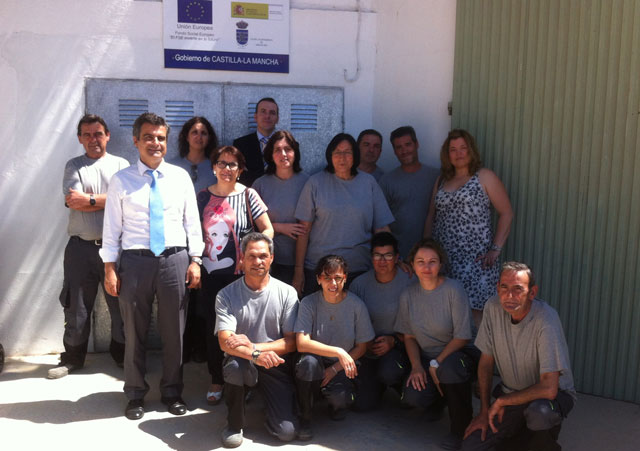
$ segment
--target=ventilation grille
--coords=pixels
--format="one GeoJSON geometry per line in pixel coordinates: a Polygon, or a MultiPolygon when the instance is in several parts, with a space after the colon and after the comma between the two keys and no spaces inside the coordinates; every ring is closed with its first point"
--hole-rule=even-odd
{"type": "Polygon", "coordinates": [[[132,127],[135,120],[139,115],[149,111],[148,106],[148,100],[144,99],[119,99],[118,103],[119,123],[120,127],[132,127]]]}
{"type": "Polygon", "coordinates": [[[166,100],[165,105],[166,119],[170,126],[175,127],[181,127],[184,123],[195,115],[194,102],[189,100],[166,100]]]}
{"type": "Polygon", "coordinates": [[[314,104],[291,104],[291,130],[313,131],[317,130],[318,116],[318,105],[314,104]]]}
{"type": "Polygon", "coordinates": [[[257,103],[253,102],[248,104],[247,109],[247,119],[248,127],[249,131],[256,131],[257,129],[257,124],[254,118],[257,105],[257,103]]]}

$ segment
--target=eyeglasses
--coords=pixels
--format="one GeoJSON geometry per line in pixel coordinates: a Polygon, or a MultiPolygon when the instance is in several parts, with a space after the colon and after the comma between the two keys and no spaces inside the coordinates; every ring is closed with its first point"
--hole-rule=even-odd
{"type": "Polygon", "coordinates": [[[371,258],[375,261],[380,261],[382,260],[387,261],[391,261],[395,258],[395,254],[390,252],[388,253],[383,254],[377,253],[373,253],[371,258]]]}
{"type": "Polygon", "coordinates": [[[353,152],[349,151],[336,151],[332,153],[332,156],[341,157],[351,157],[353,156],[353,152]]]}
{"type": "Polygon", "coordinates": [[[346,280],[346,277],[344,276],[331,276],[326,274],[322,274],[322,279],[328,282],[333,281],[337,284],[339,284],[346,280]]]}
{"type": "Polygon", "coordinates": [[[197,181],[198,177],[198,169],[197,165],[191,165],[191,169],[190,176],[193,182],[197,181]]]}
{"type": "Polygon", "coordinates": [[[220,160],[215,163],[215,164],[218,169],[224,169],[228,167],[230,170],[234,170],[238,169],[239,166],[237,162],[227,162],[220,160]]]}

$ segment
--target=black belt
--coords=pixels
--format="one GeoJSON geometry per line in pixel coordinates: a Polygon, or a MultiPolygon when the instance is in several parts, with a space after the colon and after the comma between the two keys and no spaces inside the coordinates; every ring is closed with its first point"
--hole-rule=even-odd
{"type": "Polygon", "coordinates": [[[102,239],[92,240],[85,240],[83,239],[78,236],[73,236],[70,238],[74,239],[90,244],[100,247],[102,246],[102,239]]]}
{"type": "Polygon", "coordinates": [[[184,247],[169,247],[164,250],[159,256],[156,256],[151,250],[147,249],[132,249],[124,250],[123,253],[131,254],[135,255],[151,257],[167,257],[187,249],[184,247]]]}

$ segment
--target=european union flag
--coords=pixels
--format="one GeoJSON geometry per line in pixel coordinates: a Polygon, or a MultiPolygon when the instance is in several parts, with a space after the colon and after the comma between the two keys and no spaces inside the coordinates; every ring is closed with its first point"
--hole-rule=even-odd
{"type": "Polygon", "coordinates": [[[178,8],[178,22],[185,23],[212,24],[212,0],[177,0],[178,8]]]}

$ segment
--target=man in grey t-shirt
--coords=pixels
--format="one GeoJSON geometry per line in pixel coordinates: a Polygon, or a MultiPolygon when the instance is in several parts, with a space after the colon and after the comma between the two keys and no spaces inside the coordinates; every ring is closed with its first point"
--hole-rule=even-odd
{"type": "Polygon", "coordinates": [[[223,369],[225,385],[225,399],[228,409],[228,426],[223,430],[222,441],[224,447],[238,447],[242,442],[245,414],[244,410],[245,386],[258,386],[264,397],[267,417],[266,426],[269,432],[283,441],[290,441],[295,438],[298,423],[295,411],[295,387],[292,376],[292,354],[296,348],[293,330],[297,314],[297,294],[292,287],[270,276],[269,270],[274,257],[272,240],[265,235],[253,232],[245,236],[242,242],[242,252],[241,267],[245,276],[220,290],[216,299],[216,332],[221,348],[226,354],[223,369]]]}
{"type": "Polygon", "coordinates": [[[367,353],[360,360],[359,376],[356,380],[357,395],[354,404],[354,410],[364,411],[375,408],[379,403],[386,387],[394,387],[400,392],[404,375],[409,366],[409,361],[403,344],[395,334],[394,328],[400,295],[411,281],[410,276],[403,271],[398,269],[397,264],[399,256],[397,239],[389,232],[378,232],[371,239],[373,269],[356,278],[348,289],[356,295],[366,304],[376,337],[367,347],[367,353]]]}
{"type": "MultiPolygon", "coordinates": [[[[108,128],[104,120],[99,116],[87,114],[80,119],[77,129],[78,140],[85,150],[85,154],[67,161],[63,179],[63,193],[65,197],[65,205],[69,210],[69,221],[67,230],[70,237],[65,249],[64,260],[64,277],[63,286],[59,299],[64,309],[65,325],[63,340],[65,351],[61,355],[60,364],[48,371],[47,378],[54,379],[62,377],[84,366],[90,332],[91,316],[98,289],[104,280],[104,267],[98,253],[102,243],[102,233],[103,217],[107,188],[112,175],[129,165],[125,159],[108,154],[106,150],[110,135],[108,128]]],[[[123,323],[118,304],[118,299],[105,293],[105,298],[111,318],[111,334],[110,353],[120,367],[124,358],[124,342],[123,323]]]]}
{"type": "Polygon", "coordinates": [[[384,174],[379,183],[396,221],[390,225],[391,231],[399,240],[400,258],[406,258],[414,244],[422,238],[424,226],[428,212],[433,188],[439,174],[439,170],[423,165],[419,160],[418,154],[419,144],[415,131],[412,126],[404,126],[398,128],[391,133],[390,140],[400,166],[392,171],[384,174]]]}
{"type": "Polygon", "coordinates": [[[559,318],[555,310],[535,297],[538,291],[533,273],[526,264],[514,262],[508,262],[503,265],[498,287],[498,295],[485,304],[483,320],[475,343],[482,353],[478,369],[478,375],[481,400],[481,411],[466,429],[463,450],[487,450],[499,445],[505,449],[560,450],[557,440],[563,419],[573,407],[575,395],[567,345],[559,318]],[[495,401],[491,404],[491,387],[494,363],[503,381],[493,391],[495,401]]]}
{"type": "Polygon", "coordinates": [[[382,148],[382,136],[376,129],[365,129],[359,135],[357,141],[356,141],[360,151],[360,163],[357,169],[363,171],[371,175],[379,182],[384,173],[384,171],[376,164],[381,154],[382,148]]]}

